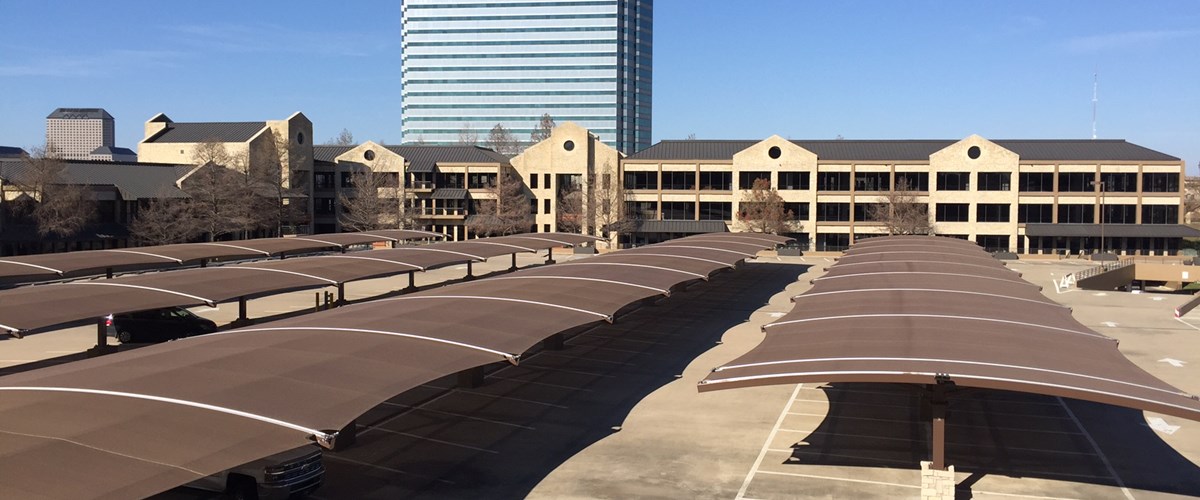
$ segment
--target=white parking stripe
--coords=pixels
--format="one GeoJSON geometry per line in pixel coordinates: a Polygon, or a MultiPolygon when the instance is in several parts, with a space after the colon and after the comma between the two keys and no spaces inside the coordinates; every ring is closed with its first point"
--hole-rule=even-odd
{"type": "Polygon", "coordinates": [[[383,405],[410,409],[416,411],[447,415],[470,420],[490,423],[529,430],[537,430],[533,427],[495,420],[472,416],[464,414],[432,409],[421,406],[415,406],[389,402],[384,402],[383,405]]]}
{"type": "Polygon", "coordinates": [[[780,475],[816,479],[831,480],[845,482],[849,482],[865,484],[871,484],[885,486],[910,488],[915,489],[921,489],[921,485],[915,485],[887,482],[833,477],[805,474],[785,472],[763,471],[759,471],[765,474],[780,475]]]}
{"type": "Polygon", "coordinates": [[[445,484],[451,485],[456,484],[452,481],[436,478],[408,472],[376,464],[369,463],[349,458],[342,454],[337,454],[327,453],[322,455],[323,460],[330,460],[339,461],[359,466],[372,468],[406,476],[419,477],[425,479],[430,479],[445,484]]]}
{"type": "Polygon", "coordinates": [[[1116,472],[1110,462],[1097,443],[1068,406],[1061,397],[1056,397],[1057,400],[1073,421],[1086,439],[1090,444],[1104,464],[1108,472],[1120,488],[1125,497],[1129,500],[1135,500],[1131,492],[1116,472]]]}
{"type": "Polygon", "coordinates": [[[799,384],[796,387],[768,436],[757,457],[734,499],[743,500],[750,484],[762,463],[764,458],[770,449],[770,445],[773,441],[784,421],[789,413],[793,402],[796,398],[804,384],[799,384]]]}
{"type": "Polygon", "coordinates": [[[439,444],[493,454],[499,454],[499,452],[493,450],[441,440],[416,434],[379,427],[368,427],[368,428],[402,436],[413,438],[422,441],[426,441],[439,444]]]}

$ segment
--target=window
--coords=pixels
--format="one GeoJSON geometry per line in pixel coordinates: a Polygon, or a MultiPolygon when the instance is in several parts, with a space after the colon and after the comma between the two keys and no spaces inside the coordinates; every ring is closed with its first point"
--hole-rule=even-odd
{"type": "Polygon", "coordinates": [[[1058,206],[1058,223],[1094,223],[1094,205],[1088,204],[1062,204],[1058,206]]]}
{"type": "Polygon", "coordinates": [[[1053,223],[1053,204],[1018,204],[1018,223],[1053,223]]]}
{"type": "Polygon", "coordinates": [[[465,187],[465,174],[439,173],[437,180],[437,186],[441,188],[461,188],[465,187]]]}
{"type": "Polygon", "coordinates": [[[493,173],[471,173],[468,177],[468,188],[473,189],[481,189],[490,187],[496,185],[497,174],[493,173]]]}
{"type": "MultiPolygon", "coordinates": [[[[1142,224],[1178,224],[1178,205],[1143,205],[1142,210],[1142,224]]],[[[1169,176],[1175,174],[1165,174],[1169,176]]]]}
{"type": "Polygon", "coordinates": [[[333,173],[314,173],[313,176],[315,189],[334,189],[335,176],[333,173]]]}
{"type": "Polygon", "coordinates": [[[695,202],[662,202],[662,215],[664,220],[695,220],[695,202]]]}
{"type": "Polygon", "coordinates": [[[551,213],[551,199],[547,199],[543,200],[543,214],[547,214],[551,213]]]}
{"type": "Polygon", "coordinates": [[[543,231],[541,232],[547,233],[552,232],[551,229],[551,225],[549,224],[543,224],[543,231]]]}
{"type": "Polygon", "coordinates": [[[732,220],[732,202],[699,202],[699,220],[716,220],[727,221],[732,220]]]}
{"type": "Polygon", "coordinates": [[[855,174],[855,189],[858,191],[890,191],[890,172],[860,172],[855,174]]]}
{"type": "Polygon", "coordinates": [[[976,206],[976,222],[1010,222],[1010,205],[1006,204],[987,204],[981,203],[976,206]]]}
{"type": "Polygon", "coordinates": [[[810,189],[809,176],[809,172],[779,172],[778,176],[779,178],[778,189],[783,190],[806,190],[810,189]]]}
{"type": "Polygon", "coordinates": [[[1094,191],[1093,181],[1095,177],[1093,173],[1058,173],[1058,192],[1085,192],[1094,191]]]}
{"type": "Polygon", "coordinates": [[[854,220],[860,222],[879,222],[888,212],[887,205],[882,203],[856,203],[854,206],[854,220]]]}
{"type": "Polygon", "coordinates": [[[1011,174],[1006,172],[1000,173],[989,172],[985,173],[982,172],[978,174],[978,185],[977,189],[980,191],[1007,191],[1011,190],[1010,182],[1011,180],[1011,174]]]}
{"type": "Polygon", "coordinates": [[[662,174],[662,190],[695,190],[695,180],[696,176],[695,172],[672,172],[664,171],[662,174]]]}
{"type": "Polygon", "coordinates": [[[1101,173],[1101,180],[1104,184],[1102,188],[1104,192],[1137,192],[1137,173],[1101,173]]]}
{"type": "Polygon", "coordinates": [[[739,172],[739,189],[744,190],[749,190],[753,188],[755,180],[760,179],[766,179],[769,186],[771,179],[771,172],[751,171],[739,172]]]}
{"type": "Polygon", "coordinates": [[[818,191],[850,191],[850,172],[818,172],[817,177],[818,191]]]}
{"type": "Polygon", "coordinates": [[[1019,187],[1019,192],[1054,192],[1054,173],[1020,173],[1018,177],[1019,187]]]}
{"type": "Polygon", "coordinates": [[[810,203],[803,203],[789,202],[785,204],[785,211],[790,212],[794,220],[803,221],[807,221],[810,217],[810,203]]]}
{"type": "Polygon", "coordinates": [[[970,172],[939,172],[937,175],[937,189],[947,191],[965,191],[970,189],[970,172]]]}
{"type": "Polygon", "coordinates": [[[850,221],[850,203],[817,203],[817,221],[844,222],[850,221]]]}
{"type": "Polygon", "coordinates": [[[732,172],[700,172],[700,190],[714,190],[727,191],[732,190],[732,172]]]}
{"type": "Polygon", "coordinates": [[[1136,205],[1122,204],[1107,204],[1103,206],[1102,217],[1099,221],[1103,223],[1124,224],[1136,224],[1136,205]]]}
{"type": "Polygon", "coordinates": [[[334,198],[314,198],[314,214],[327,215],[335,213],[334,202],[334,198]]]}
{"type": "Polygon", "coordinates": [[[985,251],[989,252],[1008,251],[1009,249],[1009,235],[977,235],[976,240],[977,244],[984,248],[985,251]]]}
{"type": "Polygon", "coordinates": [[[658,215],[656,206],[656,202],[627,202],[626,206],[628,215],[630,218],[640,220],[658,220],[658,215]]]}
{"type": "Polygon", "coordinates": [[[929,191],[929,174],[926,172],[897,172],[895,175],[895,189],[898,190],[906,189],[910,191],[925,192],[929,191]]]}
{"type": "Polygon", "coordinates": [[[935,220],[938,222],[965,222],[969,221],[969,204],[963,203],[938,203],[936,206],[935,220]]]}
{"type": "Polygon", "coordinates": [[[626,172],[625,174],[625,184],[627,189],[644,190],[654,190],[658,189],[658,172],[626,172]]]}
{"type": "Polygon", "coordinates": [[[583,179],[582,174],[559,174],[557,179],[558,185],[558,189],[560,193],[566,192],[570,192],[582,189],[583,179]]]}
{"type": "MultiPolygon", "coordinates": [[[[534,215],[538,214],[538,204],[536,199],[530,199],[530,214],[534,215]]],[[[536,232],[535,230],[531,232],[536,232]]]]}
{"type": "Polygon", "coordinates": [[[543,175],[543,188],[546,189],[551,189],[552,187],[551,183],[552,179],[551,174],[547,173],[543,175]]]}
{"type": "Polygon", "coordinates": [[[822,233],[817,235],[816,240],[816,251],[845,251],[849,246],[849,234],[832,234],[822,233]]]}
{"type": "Polygon", "coordinates": [[[354,177],[359,174],[356,172],[341,172],[341,186],[345,188],[349,188],[354,186],[354,177]]]}
{"type": "Polygon", "coordinates": [[[531,173],[529,178],[530,182],[530,189],[538,189],[539,174],[535,173],[531,173]]]}
{"type": "Polygon", "coordinates": [[[1179,175],[1171,173],[1143,173],[1143,184],[1142,188],[1143,192],[1179,192],[1179,175]]]}

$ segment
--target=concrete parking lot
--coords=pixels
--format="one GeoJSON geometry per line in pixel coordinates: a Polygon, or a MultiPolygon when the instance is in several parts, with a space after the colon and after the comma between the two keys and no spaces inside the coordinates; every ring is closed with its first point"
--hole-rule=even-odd
{"type": "MultiPolygon", "coordinates": [[[[433,381],[373,409],[360,419],[359,443],[346,451],[326,453],[327,481],[317,498],[915,498],[920,494],[918,461],[928,459],[929,430],[914,388],[882,384],[805,384],[698,393],[695,385],[712,368],[735,358],[760,342],[762,327],[792,308],[788,298],[804,291],[832,260],[821,257],[766,257],[570,339],[562,351],[542,351],[524,358],[520,366],[494,365],[480,388],[457,388],[453,379],[433,381]]],[[[1200,496],[1200,423],[1076,400],[982,390],[950,400],[948,462],[956,466],[960,498],[1166,498],[1200,496]]],[[[1122,352],[1140,367],[1191,394],[1200,393],[1200,313],[1174,319],[1173,311],[1188,295],[1057,290],[1052,282],[1089,265],[1080,261],[1022,261],[1009,263],[1052,299],[1072,307],[1076,318],[1094,330],[1119,339],[1122,352]]],[[[252,301],[251,313],[311,307],[312,291],[252,301]]],[[[349,286],[352,298],[404,287],[407,277],[349,286]]],[[[444,269],[418,279],[458,279],[465,269],[444,269]]],[[[176,489],[162,498],[206,498],[206,493],[176,489]]],[[[85,327],[83,349],[94,341],[94,327],[85,327]]],[[[509,259],[501,258],[487,265],[506,269],[509,259]]],[[[203,313],[221,322],[225,310],[203,313]]]]}

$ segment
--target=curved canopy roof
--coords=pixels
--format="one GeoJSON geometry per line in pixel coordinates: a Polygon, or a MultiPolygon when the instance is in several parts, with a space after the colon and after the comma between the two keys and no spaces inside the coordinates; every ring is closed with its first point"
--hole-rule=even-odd
{"type": "MultiPolygon", "coordinates": [[[[523,352],[550,335],[607,319],[630,302],[665,293],[684,283],[707,277],[710,272],[734,266],[745,257],[725,251],[723,241],[700,240],[677,244],[646,246],[634,253],[621,251],[388,299],[358,304],[236,330],[190,338],[0,378],[0,484],[0,489],[18,496],[64,498],[145,496],[254,459],[315,441],[331,446],[337,431],[370,408],[406,390],[461,370],[496,362],[518,363],[523,352]],[[678,250],[694,258],[670,258],[678,250]]],[[[762,238],[759,249],[773,248],[775,238],[762,238]]]]}
{"type": "MultiPolygon", "coordinates": [[[[595,238],[572,234],[540,233],[535,237],[503,237],[376,250],[344,254],[262,261],[125,276],[113,278],[29,286],[0,291],[0,327],[13,331],[32,330],[106,315],[175,306],[210,305],[243,297],[247,298],[296,290],[334,286],[348,282],[483,260],[500,255],[528,252],[572,245],[595,238]]],[[[364,236],[349,232],[328,240],[344,243],[363,240],[364,236]]]]}
{"type": "Polygon", "coordinates": [[[436,238],[443,238],[443,234],[416,230],[385,230],[360,233],[338,233],[276,238],[264,238],[223,242],[190,243],[115,249],[18,256],[0,258],[0,279],[12,282],[48,280],[62,277],[79,276],[115,269],[125,271],[181,265],[204,260],[266,257],[301,252],[310,252],[378,242],[436,238]]]}
{"type": "Polygon", "coordinates": [[[989,267],[981,249],[975,247],[973,256],[962,242],[938,237],[877,237],[857,245],[807,292],[793,299],[795,306],[787,315],[764,327],[765,339],[750,352],[715,370],[698,385],[701,391],[798,382],[883,382],[931,384],[942,380],[966,387],[1008,390],[1081,399],[1200,420],[1200,401],[1140,369],[1121,354],[1116,340],[1093,331],[1076,321],[1068,310],[1038,293],[1039,288],[1022,280],[996,260],[989,267]],[[942,256],[942,262],[889,261],[882,257],[856,265],[842,264],[853,256],[874,255],[886,249],[901,249],[906,255],[914,247],[942,256]]]}

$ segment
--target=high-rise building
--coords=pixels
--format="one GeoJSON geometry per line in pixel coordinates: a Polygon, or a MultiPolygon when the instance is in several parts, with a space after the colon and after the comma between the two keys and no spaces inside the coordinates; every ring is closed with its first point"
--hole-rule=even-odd
{"type": "Polygon", "coordinates": [[[89,155],[99,147],[115,147],[115,122],[113,116],[101,108],[59,108],[47,116],[46,129],[46,145],[63,159],[89,159],[89,155]]]}
{"type": "Polygon", "coordinates": [[[649,146],[651,135],[653,0],[565,0],[543,1],[465,0],[405,0],[402,9],[402,126],[404,141],[437,144],[459,143],[464,135],[485,142],[490,130],[498,123],[511,131],[516,139],[525,143],[545,113],[559,123],[570,121],[587,128],[605,143],[629,154],[649,146]]]}

